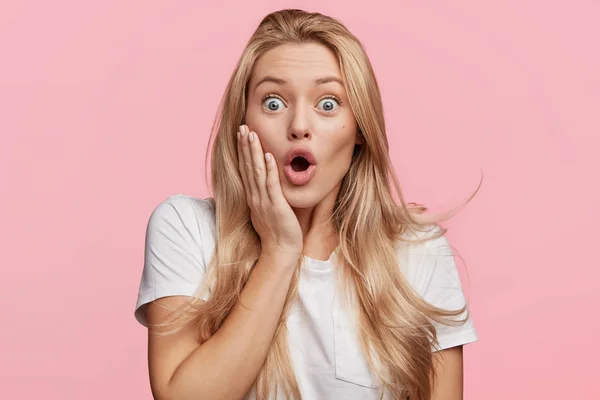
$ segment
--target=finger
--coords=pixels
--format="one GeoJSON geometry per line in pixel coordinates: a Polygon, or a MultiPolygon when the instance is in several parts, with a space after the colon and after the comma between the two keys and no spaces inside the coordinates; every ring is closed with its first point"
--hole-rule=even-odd
{"type": "Polygon", "coordinates": [[[265,159],[262,147],[262,145],[258,136],[255,131],[251,131],[249,135],[249,139],[252,138],[254,139],[250,141],[250,148],[252,157],[253,165],[253,174],[255,181],[257,185],[258,193],[263,200],[268,201],[269,199],[268,193],[266,187],[266,170],[265,159]]]}
{"type": "Polygon", "coordinates": [[[244,125],[242,134],[241,143],[244,160],[243,166],[246,176],[250,197],[248,198],[249,202],[252,198],[253,201],[258,199],[259,193],[256,182],[254,178],[253,165],[252,154],[251,156],[249,137],[249,129],[244,125]]]}
{"type": "Polygon", "coordinates": [[[240,126],[238,133],[237,145],[238,157],[238,166],[239,170],[243,183],[245,193],[249,199],[250,194],[250,190],[247,177],[246,168],[242,146],[242,133],[244,133],[244,127],[240,126]]]}
{"type": "Polygon", "coordinates": [[[279,169],[276,161],[274,157],[271,153],[266,153],[265,156],[267,174],[266,179],[266,184],[267,192],[271,201],[275,205],[281,205],[287,202],[286,201],[283,195],[279,178],[279,169]]]}

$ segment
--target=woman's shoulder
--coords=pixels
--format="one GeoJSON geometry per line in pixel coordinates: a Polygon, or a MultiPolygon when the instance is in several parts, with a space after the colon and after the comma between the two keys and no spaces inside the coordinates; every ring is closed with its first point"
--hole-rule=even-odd
{"type": "Polygon", "coordinates": [[[195,213],[197,214],[214,213],[214,199],[211,197],[202,198],[180,193],[176,193],[168,196],[158,203],[155,208],[156,213],[168,208],[172,208],[178,211],[186,213],[195,213]]]}
{"type": "Polygon", "coordinates": [[[418,291],[422,291],[426,288],[422,286],[429,284],[434,277],[438,276],[455,281],[457,276],[456,265],[454,258],[455,254],[446,235],[446,230],[438,225],[432,224],[421,228],[405,232],[400,240],[397,247],[399,263],[405,275],[418,291]]]}
{"type": "Polygon", "coordinates": [[[444,246],[449,244],[446,234],[446,229],[436,224],[428,224],[415,228],[408,228],[402,233],[398,242],[399,246],[404,249],[404,248],[411,252],[427,251],[440,246],[444,246]]]}
{"type": "Polygon", "coordinates": [[[145,239],[144,265],[139,287],[139,292],[135,312],[136,319],[146,326],[145,305],[161,297],[181,295],[182,296],[193,296],[198,284],[203,280],[208,263],[214,247],[214,216],[211,198],[204,199],[182,194],[173,194],[163,199],[156,204],[148,220],[145,239]]]}
{"type": "Polygon", "coordinates": [[[200,221],[209,222],[214,218],[214,201],[211,197],[204,198],[196,197],[184,194],[179,193],[170,195],[159,202],[152,211],[151,218],[170,219],[176,218],[184,223],[192,223],[200,221]]]}
{"type": "Polygon", "coordinates": [[[214,202],[211,197],[203,198],[177,193],[168,196],[159,202],[154,208],[150,216],[148,223],[148,229],[150,233],[155,228],[168,227],[170,231],[177,235],[192,235],[196,241],[200,241],[201,237],[212,236],[215,229],[215,221],[214,202]]]}

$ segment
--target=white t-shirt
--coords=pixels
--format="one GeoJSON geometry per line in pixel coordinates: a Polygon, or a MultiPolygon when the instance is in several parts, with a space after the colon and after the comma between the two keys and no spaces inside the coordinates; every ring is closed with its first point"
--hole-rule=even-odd
{"type": "MultiPolygon", "coordinates": [[[[336,257],[335,251],[327,261],[317,260],[305,256],[299,282],[299,295],[287,323],[289,348],[294,370],[304,399],[380,400],[381,396],[380,382],[370,370],[358,344],[356,333],[352,326],[352,317],[345,308],[338,306],[334,298],[336,257]]],[[[200,199],[180,194],[171,196],[158,205],[150,217],[147,228],[144,266],[134,315],[141,325],[147,326],[143,305],[164,296],[183,295],[192,296],[203,278],[215,245],[215,214],[209,199],[200,199]]],[[[442,237],[424,243],[411,245],[404,261],[399,263],[408,281],[424,299],[437,306],[448,309],[458,309],[466,303],[454,260],[446,238],[442,237]]],[[[435,324],[440,345],[438,350],[474,342],[478,338],[470,317],[467,323],[457,328],[435,324]]]]}

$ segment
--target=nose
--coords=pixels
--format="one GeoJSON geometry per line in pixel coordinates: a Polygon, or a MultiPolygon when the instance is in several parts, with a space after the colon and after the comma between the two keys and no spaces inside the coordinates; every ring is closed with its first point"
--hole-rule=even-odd
{"type": "Polygon", "coordinates": [[[312,136],[309,118],[304,111],[299,109],[299,106],[293,113],[289,124],[288,135],[288,139],[291,140],[308,139],[312,136]]]}

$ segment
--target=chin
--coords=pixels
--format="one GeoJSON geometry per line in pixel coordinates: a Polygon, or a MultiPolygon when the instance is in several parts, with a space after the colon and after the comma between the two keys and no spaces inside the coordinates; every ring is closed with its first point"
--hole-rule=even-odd
{"type": "Polygon", "coordinates": [[[316,206],[323,198],[314,190],[310,190],[309,185],[303,186],[295,186],[282,188],[282,192],[284,197],[291,207],[297,209],[310,208],[316,206]]]}

